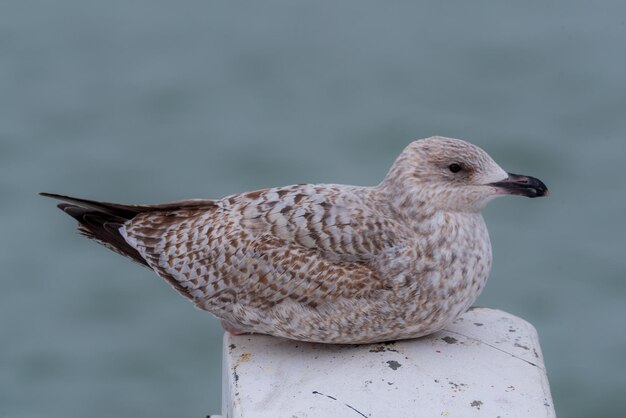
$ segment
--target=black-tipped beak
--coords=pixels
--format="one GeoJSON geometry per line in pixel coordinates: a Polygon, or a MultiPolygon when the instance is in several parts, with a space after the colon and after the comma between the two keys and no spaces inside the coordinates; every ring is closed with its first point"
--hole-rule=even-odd
{"type": "Polygon", "coordinates": [[[492,183],[489,185],[499,189],[504,194],[518,195],[530,197],[532,198],[545,196],[549,195],[547,186],[543,182],[538,179],[533,177],[509,173],[508,174],[508,178],[498,182],[492,183]]]}

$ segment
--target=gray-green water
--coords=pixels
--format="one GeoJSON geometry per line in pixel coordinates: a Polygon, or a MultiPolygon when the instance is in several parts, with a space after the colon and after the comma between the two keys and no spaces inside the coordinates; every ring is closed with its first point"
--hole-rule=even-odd
{"type": "Polygon", "coordinates": [[[153,202],[195,197],[214,197],[257,188],[303,182],[377,184],[395,157],[411,139],[437,134],[466,138],[486,149],[506,170],[539,176],[553,192],[548,199],[504,198],[491,203],[484,215],[491,232],[495,259],[491,279],[478,304],[500,308],[530,320],[539,330],[558,414],[563,417],[618,416],[626,409],[626,269],[625,265],[626,5],[623,1],[438,2],[308,1],[264,2],[7,0],[0,7],[0,417],[200,417],[220,409],[220,327],[215,319],[195,309],[151,273],[74,234],[73,222],[35,192],[48,191],[116,201],[153,202]]]}

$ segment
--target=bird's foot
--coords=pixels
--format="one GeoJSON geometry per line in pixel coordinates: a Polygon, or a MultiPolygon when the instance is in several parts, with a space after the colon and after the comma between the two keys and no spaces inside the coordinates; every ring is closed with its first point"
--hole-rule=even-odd
{"type": "Polygon", "coordinates": [[[220,320],[223,329],[233,335],[241,335],[246,333],[229,322],[224,320],[220,320]]]}

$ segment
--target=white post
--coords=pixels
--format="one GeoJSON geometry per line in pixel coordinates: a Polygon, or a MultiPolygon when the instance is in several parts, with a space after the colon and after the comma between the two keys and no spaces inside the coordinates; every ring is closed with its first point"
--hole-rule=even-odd
{"type": "Polygon", "coordinates": [[[383,417],[401,418],[406,417],[554,417],[555,413],[536,330],[528,322],[504,312],[485,308],[473,308],[442,332],[419,339],[367,345],[329,345],[298,342],[260,335],[233,336],[227,333],[224,338],[223,387],[222,414],[224,418],[383,417]]]}

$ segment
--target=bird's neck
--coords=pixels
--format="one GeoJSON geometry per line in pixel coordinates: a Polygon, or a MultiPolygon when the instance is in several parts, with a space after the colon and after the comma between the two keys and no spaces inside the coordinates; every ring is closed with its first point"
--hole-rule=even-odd
{"type": "Polygon", "coordinates": [[[444,217],[453,222],[459,221],[464,219],[479,222],[483,222],[481,212],[482,207],[472,207],[466,204],[464,210],[460,210],[455,207],[443,205],[439,205],[435,203],[443,200],[435,192],[431,193],[422,188],[408,188],[403,185],[397,185],[391,182],[383,182],[372,190],[377,196],[379,201],[385,202],[389,212],[396,219],[401,220],[413,230],[420,231],[430,223],[428,221],[437,217],[444,217]]]}

